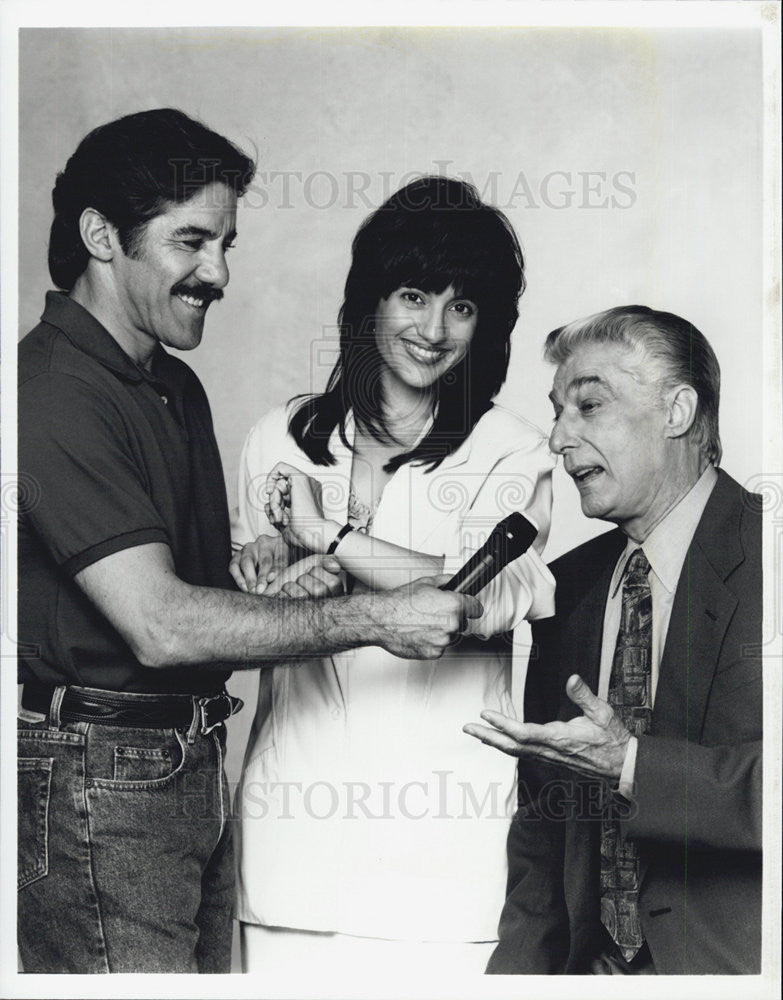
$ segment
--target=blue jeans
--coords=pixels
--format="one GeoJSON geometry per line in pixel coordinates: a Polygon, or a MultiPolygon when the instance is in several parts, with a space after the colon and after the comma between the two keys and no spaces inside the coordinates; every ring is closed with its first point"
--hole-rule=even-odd
{"type": "Polygon", "coordinates": [[[18,721],[18,944],[25,973],[172,972],[229,973],[235,880],[227,785],[223,769],[225,725],[202,737],[186,730],[129,728],[90,722],[61,723],[51,716],[43,721],[18,721]]]}

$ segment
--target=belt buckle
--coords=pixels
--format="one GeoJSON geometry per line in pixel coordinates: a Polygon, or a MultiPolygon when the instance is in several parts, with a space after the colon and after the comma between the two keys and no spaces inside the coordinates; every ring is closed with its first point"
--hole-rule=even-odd
{"type": "Polygon", "coordinates": [[[215,729],[221,724],[232,714],[233,707],[231,699],[226,692],[212,697],[202,697],[198,699],[198,703],[200,714],[200,735],[207,735],[215,729]],[[219,701],[226,701],[228,708],[228,712],[216,721],[210,724],[208,718],[208,714],[209,706],[219,701]]]}

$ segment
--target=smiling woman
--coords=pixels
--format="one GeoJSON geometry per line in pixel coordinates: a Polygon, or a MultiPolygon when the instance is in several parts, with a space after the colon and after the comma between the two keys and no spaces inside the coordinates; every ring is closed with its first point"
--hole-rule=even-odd
{"type": "Polygon", "coordinates": [[[380,301],[376,314],[375,337],[376,347],[385,365],[381,376],[388,396],[433,391],[438,380],[465,357],[476,329],[478,308],[475,303],[457,296],[453,286],[449,285],[443,292],[428,292],[402,287],[380,301]]]}
{"type": "Polygon", "coordinates": [[[405,660],[372,648],[261,672],[258,707],[237,802],[242,834],[239,907],[246,971],[295,973],[319,946],[322,960],[372,972],[382,942],[384,959],[414,975],[419,964],[481,973],[493,944],[506,883],[505,840],[515,784],[514,763],[482,754],[461,735],[464,712],[490,708],[511,713],[512,644],[499,640],[480,642],[552,610],[552,580],[540,557],[549,528],[552,459],[541,431],[491,401],[506,378],[510,338],[524,281],[521,249],[509,222],[467,183],[431,176],[404,187],[368,218],[356,235],[340,318],[340,357],[324,391],[264,415],[248,436],[241,462],[238,512],[233,525],[233,577],[245,591],[320,596],[333,586],[332,559],[356,588],[384,589],[457,568],[482,544],[491,528],[513,509],[523,509],[539,530],[532,550],[501,573],[479,596],[485,612],[469,629],[472,635],[438,661],[405,660]],[[269,576],[261,565],[270,535],[286,542],[285,559],[305,549],[308,561],[269,576]]]}

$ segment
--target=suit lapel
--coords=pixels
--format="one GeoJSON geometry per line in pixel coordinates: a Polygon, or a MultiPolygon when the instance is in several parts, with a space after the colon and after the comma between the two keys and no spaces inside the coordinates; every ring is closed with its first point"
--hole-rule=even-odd
{"type": "Polygon", "coordinates": [[[723,639],[738,601],[725,585],[725,579],[745,557],[738,537],[742,503],[740,487],[722,471],[719,476],[693,538],[679,579],[661,663],[653,713],[651,734],[700,741],[709,692],[723,639]]]}
{"type": "MultiPolygon", "coordinates": [[[[607,547],[596,577],[582,599],[578,601],[568,618],[562,649],[562,685],[572,673],[578,673],[594,693],[597,693],[599,677],[605,608],[612,575],[618,558],[625,545],[625,537],[618,531],[607,533],[607,547]]],[[[582,712],[563,694],[560,717],[565,720],[576,717],[582,712]]]]}
{"type": "Polygon", "coordinates": [[[676,592],[672,615],[662,658],[651,728],[652,735],[667,736],[696,742],[700,740],[709,692],[723,639],[737,604],[737,598],[729,592],[699,546],[692,545],[686,558],[676,592]]]}

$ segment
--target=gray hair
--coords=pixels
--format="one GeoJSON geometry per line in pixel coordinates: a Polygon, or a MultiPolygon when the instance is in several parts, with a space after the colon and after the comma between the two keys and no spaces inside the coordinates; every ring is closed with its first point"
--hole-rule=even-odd
{"type": "Polygon", "coordinates": [[[689,434],[705,457],[717,467],[722,454],[719,432],[720,369],[716,356],[703,334],[689,322],[671,313],[656,311],[644,306],[633,305],[614,308],[568,324],[551,332],[545,341],[545,359],[559,366],[580,345],[590,343],[615,343],[640,351],[657,364],[661,389],[685,383],[693,387],[698,397],[697,412],[689,434]]]}

